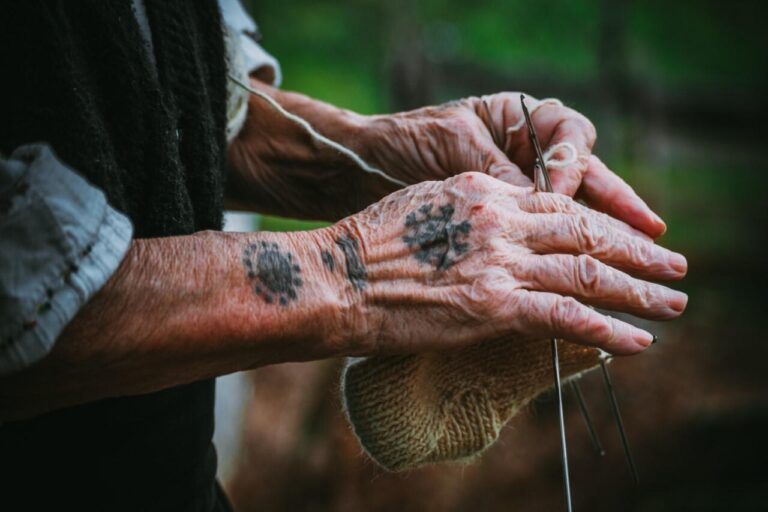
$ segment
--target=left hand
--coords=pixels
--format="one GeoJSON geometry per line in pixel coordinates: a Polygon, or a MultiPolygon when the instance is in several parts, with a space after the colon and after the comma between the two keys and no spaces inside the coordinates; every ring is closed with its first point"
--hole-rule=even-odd
{"type": "MultiPolygon", "coordinates": [[[[358,142],[367,160],[397,178],[409,183],[446,178],[467,171],[479,171],[515,185],[530,186],[535,155],[529,140],[518,93],[500,93],[485,97],[487,110],[481,98],[473,97],[403,113],[370,117],[367,129],[360,134],[363,140],[358,142]]],[[[596,137],[595,127],[584,115],[555,101],[540,101],[527,95],[526,101],[544,152],[559,145],[550,158],[562,161],[573,160],[565,166],[550,166],[552,183],[555,192],[582,199],[591,207],[625,222],[654,239],[664,233],[666,225],[629,186],[591,153],[596,137]],[[563,147],[564,143],[571,146],[575,152],[563,147]]]]}

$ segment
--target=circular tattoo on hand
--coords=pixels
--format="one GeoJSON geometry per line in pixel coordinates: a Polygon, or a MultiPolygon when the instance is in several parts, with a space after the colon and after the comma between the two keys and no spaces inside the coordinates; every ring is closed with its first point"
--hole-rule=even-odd
{"type": "Polygon", "coordinates": [[[281,305],[286,305],[290,302],[297,299],[297,291],[303,284],[300,266],[294,262],[292,253],[281,251],[277,243],[262,242],[250,244],[243,252],[243,264],[247,272],[248,278],[256,281],[254,288],[255,293],[264,299],[269,304],[277,302],[281,305]]]}

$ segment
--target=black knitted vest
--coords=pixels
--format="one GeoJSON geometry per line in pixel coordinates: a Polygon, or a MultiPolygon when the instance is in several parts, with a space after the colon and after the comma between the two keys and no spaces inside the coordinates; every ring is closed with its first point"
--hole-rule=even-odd
{"type": "MultiPolygon", "coordinates": [[[[226,72],[221,21],[216,0],[145,0],[155,58],[150,57],[129,0],[9,0],[0,6],[0,151],[8,155],[20,144],[48,142],[61,160],[104,191],[112,205],[132,219],[136,238],[181,235],[221,227],[226,114],[226,72]]],[[[55,503],[50,509],[118,511],[218,510],[225,506],[215,482],[215,455],[212,444],[214,381],[204,381],[147,395],[112,399],[50,413],[34,419],[0,425],[0,509],[36,510],[55,503]]]]}

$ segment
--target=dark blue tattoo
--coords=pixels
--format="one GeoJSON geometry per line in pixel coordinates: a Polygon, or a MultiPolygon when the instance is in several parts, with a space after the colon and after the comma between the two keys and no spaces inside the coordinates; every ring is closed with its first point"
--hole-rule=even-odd
{"type": "Polygon", "coordinates": [[[331,272],[335,272],[335,261],[333,257],[329,251],[325,250],[321,250],[321,258],[324,266],[331,272]]]}
{"type": "Polygon", "coordinates": [[[424,204],[417,210],[408,214],[405,221],[407,233],[402,239],[408,247],[417,249],[415,256],[419,262],[432,265],[439,270],[445,270],[455,263],[458,257],[468,251],[470,245],[465,241],[471,229],[471,223],[467,220],[457,223],[451,222],[455,211],[454,207],[449,204],[441,206],[435,212],[432,204],[424,204]]]}
{"type": "Polygon", "coordinates": [[[357,240],[344,236],[336,240],[336,244],[341,248],[344,254],[348,279],[356,290],[361,290],[366,287],[368,278],[367,271],[359,256],[358,244],[357,240]]]}
{"type": "Polygon", "coordinates": [[[303,282],[300,276],[301,272],[300,266],[293,261],[293,255],[288,252],[282,252],[277,243],[262,242],[250,244],[244,251],[242,261],[247,273],[248,278],[256,282],[254,289],[255,293],[267,303],[271,304],[276,302],[284,306],[298,298],[298,289],[302,287],[303,282]]]}

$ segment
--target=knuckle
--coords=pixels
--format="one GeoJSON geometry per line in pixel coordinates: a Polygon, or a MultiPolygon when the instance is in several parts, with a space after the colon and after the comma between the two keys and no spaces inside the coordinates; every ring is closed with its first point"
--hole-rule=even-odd
{"type": "Polygon", "coordinates": [[[468,171],[460,174],[452,178],[448,178],[450,182],[455,184],[459,189],[465,191],[486,192],[491,190],[493,178],[484,173],[476,171],[468,171]]]}
{"type": "Polygon", "coordinates": [[[490,201],[485,203],[477,203],[469,208],[469,218],[475,232],[485,237],[495,234],[505,223],[505,217],[508,215],[505,210],[504,206],[494,201],[490,201]]]}
{"type": "Polygon", "coordinates": [[[608,347],[613,344],[616,340],[614,324],[609,318],[604,317],[599,321],[595,321],[589,327],[590,336],[593,336],[595,341],[602,342],[603,347],[608,347]]]}
{"type": "Polygon", "coordinates": [[[656,297],[652,290],[645,286],[634,286],[630,288],[630,299],[635,307],[643,309],[649,309],[656,301],[656,297]]]}
{"type": "Polygon", "coordinates": [[[547,196],[545,200],[549,202],[550,207],[552,212],[567,213],[572,213],[577,211],[576,204],[570,197],[560,194],[538,194],[547,196]]]}
{"type": "Polygon", "coordinates": [[[566,230],[560,222],[552,223],[547,220],[534,215],[528,215],[521,218],[520,227],[523,229],[518,229],[511,233],[515,237],[514,239],[526,247],[533,247],[539,245],[549,246],[551,240],[563,236],[562,233],[566,230]]]}
{"type": "Polygon", "coordinates": [[[651,243],[640,239],[632,240],[631,246],[635,258],[638,262],[642,262],[647,265],[658,261],[659,259],[656,249],[651,243]]]}
{"type": "Polygon", "coordinates": [[[583,313],[583,306],[575,299],[571,297],[563,297],[555,302],[551,312],[551,322],[553,326],[560,331],[583,330],[586,326],[587,319],[583,313]]]}
{"type": "Polygon", "coordinates": [[[588,214],[578,214],[574,222],[575,237],[580,251],[589,253],[596,252],[606,241],[608,234],[605,229],[588,214]]]}
{"type": "Polygon", "coordinates": [[[596,293],[600,286],[601,282],[601,263],[595,258],[589,255],[583,255],[576,257],[576,277],[578,286],[585,292],[591,295],[596,293]]]}
{"type": "Polygon", "coordinates": [[[491,318],[499,315],[500,310],[499,305],[505,302],[504,293],[507,288],[504,284],[506,280],[506,274],[503,269],[491,266],[475,279],[468,291],[466,299],[472,305],[472,309],[477,317],[482,318],[491,318]]]}
{"type": "Polygon", "coordinates": [[[639,239],[625,239],[618,245],[617,252],[627,263],[634,267],[646,267],[654,261],[654,252],[650,244],[639,239]]]}
{"type": "Polygon", "coordinates": [[[577,112],[576,120],[585,136],[589,142],[594,142],[597,134],[596,129],[593,123],[585,116],[577,112]]]}
{"type": "Polygon", "coordinates": [[[532,196],[535,208],[539,211],[549,213],[555,213],[564,212],[564,205],[562,199],[557,194],[541,193],[537,193],[532,196]]]}
{"type": "Polygon", "coordinates": [[[526,200],[529,205],[525,210],[530,210],[534,213],[550,213],[573,214],[581,213],[584,211],[581,206],[571,198],[563,194],[551,193],[532,193],[526,200]]]}

